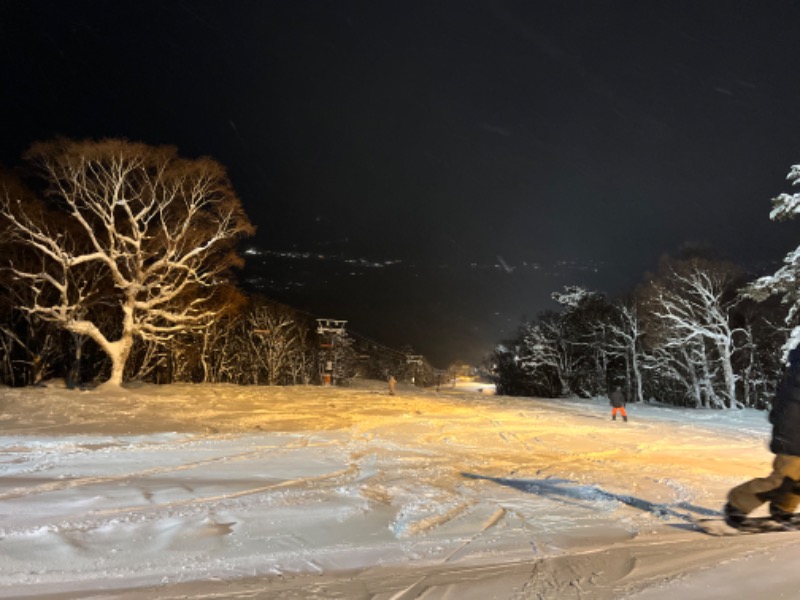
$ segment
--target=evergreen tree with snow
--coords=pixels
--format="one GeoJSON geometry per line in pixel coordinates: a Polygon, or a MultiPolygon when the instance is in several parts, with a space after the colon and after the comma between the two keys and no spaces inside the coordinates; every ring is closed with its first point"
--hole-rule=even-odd
{"type": "MultiPolygon", "coordinates": [[[[744,290],[744,295],[762,301],[773,295],[780,296],[782,301],[788,308],[786,323],[791,329],[789,336],[783,348],[784,361],[788,356],[788,352],[800,344],[800,282],[800,246],[786,255],[783,266],[773,274],[759,278],[744,290]]],[[[800,193],[782,193],[772,200],[773,207],[769,218],[774,221],[782,221],[791,219],[800,213],[800,193]]],[[[794,185],[800,185],[800,164],[792,166],[787,178],[794,185]]]]}

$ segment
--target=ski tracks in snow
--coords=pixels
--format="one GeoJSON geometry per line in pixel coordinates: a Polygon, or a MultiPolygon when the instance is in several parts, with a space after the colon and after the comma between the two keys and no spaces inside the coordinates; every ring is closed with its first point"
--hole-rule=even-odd
{"type": "MultiPolygon", "coordinates": [[[[138,436],[80,435],[0,438],[0,543],[0,585],[51,584],[90,577],[157,582],[162,578],[205,579],[304,573],[335,573],[386,565],[408,565],[447,574],[469,565],[514,564],[515,589],[533,593],[548,589],[553,597],[589,597],[589,591],[642,572],[642,564],[629,549],[666,521],[683,522],[730,482],[713,478],[715,465],[695,461],[704,444],[687,425],[680,436],[668,440],[642,434],[646,423],[611,423],[605,410],[556,410],[544,402],[475,399],[443,403],[434,398],[348,394],[346,390],[312,390],[309,401],[299,398],[274,406],[255,399],[235,409],[257,408],[245,421],[249,429],[218,434],[149,432],[138,436]],[[268,416],[283,424],[313,422],[312,416],[330,413],[318,430],[271,431],[268,416]],[[598,553],[613,546],[613,563],[598,569],[598,553]],[[686,483],[673,465],[683,466],[690,475],[686,483]],[[710,491],[692,481],[713,482],[710,491]]],[[[405,580],[384,597],[412,598],[430,587],[431,579],[405,580]]]]}

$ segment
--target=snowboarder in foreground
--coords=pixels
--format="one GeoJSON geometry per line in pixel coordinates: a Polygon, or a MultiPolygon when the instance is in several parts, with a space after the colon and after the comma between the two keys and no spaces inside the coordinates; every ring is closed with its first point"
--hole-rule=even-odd
{"type": "Polygon", "coordinates": [[[626,400],[620,386],[618,384],[609,396],[610,405],[612,406],[612,420],[616,420],[617,412],[621,413],[624,421],[627,422],[628,418],[625,408],[626,400]]]}
{"type": "Polygon", "coordinates": [[[768,501],[771,519],[785,525],[800,525],[800,515],[793,514],[800,501],[799,491],[796,487],[800,476],[800,345],[789,353],[789,365],[787,371],[776,392],[769,415],[769,420],[773,427],[770,451],[775,454],[772,473],[767,477],[753,479],[730,490],[724,510],[725,522],[735,528],[747,527],[748,514],[768,501]]]}

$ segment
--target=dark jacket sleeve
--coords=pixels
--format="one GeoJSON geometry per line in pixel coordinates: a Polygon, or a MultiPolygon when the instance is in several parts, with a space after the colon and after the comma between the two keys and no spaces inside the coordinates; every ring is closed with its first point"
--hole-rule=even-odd
{"type": "Polygon", "coordinates": [[[769,419],[773,426],[772,440],[769,448],[773,453],[800,456],[800,369],[792,368],[787,374],[779,386],[774,399],[772,408],[769,415],[769,419]]]}

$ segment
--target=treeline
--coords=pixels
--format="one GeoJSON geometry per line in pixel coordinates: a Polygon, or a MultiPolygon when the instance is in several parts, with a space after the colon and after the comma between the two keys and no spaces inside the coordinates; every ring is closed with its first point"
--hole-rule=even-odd
{"type": "Polygon", "coordinates": [[[606,395],[610,388],[620,384],[631,401],[655,400],[679,406],[717,408],[766,407],[783,372],[783,348],[787,340],[786,309],[775,299],[759,302],[748,296],[749,285],[744,273],[735,265],[696,254],[662,259],[657,272],[651,275],[626,298],[611,300],[603,294],[578,287],[568,287],[552,296],[562,309],[558,312],[549,312],[521,326],[515,338],[497,346],[492,358],[495,382],[500,394],[553,397],[606,395]]]}
{"type": "MultiPolygon", "coordinates": [[[[434,382],[435,371],[427,361],[410,363],[404,351],[391,349],[347,330],[336,337],[330,347],[323,347],[317,330],[318,324],[313,316],[262,296],[242,296],[236,308],[203,327],[190,329],[164,340],[136,339],[124,371],[124,380],[157,383],[193,382],[226,383],[245,385],[295,385],[320,384],[322,375],[329,362],[334,385],[345,385],[354,377],[385,379],[390,373],[400,380],[428,386],[434,382]]],[[[88,337],[73,333],[13,305],[13,288],[6,287],[0,294],[0,316],[0,383],[10,386],[36,385],[51,378],[63,378],[69,387],[89,387],[108,379],[111,369],[109,357],[88,337]]],[[[113,312],[108,312],[108,323],[98,322],[98,326],[113,327],[113,312]]]]}
{"type": "Polygon", "coordinates": [[[210,158],[185,159],[172,147],[155,147],[123,140],[81,141],[61,139],[34,144],[24,155],[25,165],[14,171],[0,172],[0,382],[10,386],[33,385],[53,377],[64,377],[70,387],[105,383],[114,387],[131,380],[163,383],[198,382],[280,385],[319,383],[323,377],[338,385],[357,375],[384,379],[390,374],[422,385],[434,382],[434,371],[424,358],[389,349],[345,330],[321,337],[314,317],[262,297],[248,296],[237,286],[235,272],[242,264],[236,244],[256,231],[245,214],[223,167],[210,158]]]}
{"type": "MultiPolygon", "coordinates": [[[[622,300],[610,300],[600,293],[573,286],[553,295],[562,308],[561,312],[544,314],[521,326],[515,338],[497,346],[490,361],[494,379],[500,394],[554,397],[605,395],[611,386],[622,385],[631,401],[658,401],[680,406],[718,408],[767,407],[782,376],[789,351],[800,346],[800,247],[786,254],[782,266],[775,273],[753,280],[735,265],[695,252],[661,260],[658,270],[622,300]]],[[[772,199],[771,220],[778,221],[792,219],[800,212],[800,193],[782,193],[772,199]]],[[[794,185],[800,185],[800,165],[793,165],[787,177],[794,185]]]]}

